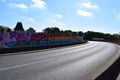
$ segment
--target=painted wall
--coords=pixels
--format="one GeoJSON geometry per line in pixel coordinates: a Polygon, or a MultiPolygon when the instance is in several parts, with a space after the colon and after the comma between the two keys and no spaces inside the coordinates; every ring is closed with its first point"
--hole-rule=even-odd
{"type": "Polygon", "coordinates": [[[11,32],[13,33],[9,33],[5,32],[7,33],[3,32],[5,33],[0,33],[0,48],[12,48],[16,47],[31,46],[36,46],[51,45],[57,44],[72,43],[77,42],[83,39],[82,37],[78,36],[73,36],[63,35],[65,36],[61,35],[53,35],[39,34],[34,34],[20,33],[15,33],[11,32]]]}

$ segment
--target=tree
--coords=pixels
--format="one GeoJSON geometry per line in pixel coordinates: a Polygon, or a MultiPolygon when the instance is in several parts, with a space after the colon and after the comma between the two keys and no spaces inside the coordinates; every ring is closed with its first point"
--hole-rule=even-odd
{"type": "Polygon", "coordinates": [[[57,27],[52,27],[51,29],[53,34],[60,34],[60,29],[57,27]]]}
{"type": "Polygon", "coordinates": [[[55,27],[50,27],[52,28],[49,27],[45,29],[44,28],[43,33],[48,34],[60,34],[61,33],[59,28],[55,27]]]}
{"type": "Polygon", "coordinates": [[[120,39],[120,35],[118,34],[113,34],[112,36],[113,40],[119,40],[120,39]]]}
{"type": "Polygon", "coordinates": [[[16,27],[13,29],[16,31],[20,31],[24,32],[24,30],[23,26],[21,22],[17,22],[16,27]]]}
{"type": "Polygon", "coordinates": [[[43,33],[48,34],[52,34],[52,32],[51,28],[47,27],[49,28],[45,28],[43,31],[43,33]]]}
{"type": "Polygon", "coordinates": [[[79,36],[84,36],[84,33],[82,31],[78,31],[77,34],[79,36]]]}
{"type": "Polygon", "coordinates": [[[25,31],[28,33],[32,33],[32,34],[36,33],[35,29],[31,27],[25,31]]]}
{"type": "Polygon", "coordinates": [[[10,32],[13,31],[9,28],[8,27],[7,32],[10,32]]]}
{"type": "Polygon", "coordinates": [[[64,34],[69,35],[73,35],[73,32],[70,30],[66,30],[65,29],[64,34]]]}
{"type": "Polygon", "coordinates": [[[88,31],[84,33],[84,39],[89,40],[91,40],[93,38],[94,34],[94,32],[90,31],[88,31]]]}
{"type": "Polygon", "coordinates": [[[0,32],[4,32],[4,29],[5,28],[1,27],[1,31],[0,32]]]}
{"type": "Polygon", "coordinates": [[[77,35],[77,32],[72,32],[72,35],[77,35]]]}
{"type": "Polygon", "coordinates": [[[104,39],[107,40],[111,40],[112,39],[112,35],[108,33],[106,34],[104,34],[104,39]]]}
{"type": "Polygon", "coordinates": [[[98,32],[88,31],[84,33],[84,38],[87,40],[92,40],[93,38],[104,39],[104,33],[98,32]]]}

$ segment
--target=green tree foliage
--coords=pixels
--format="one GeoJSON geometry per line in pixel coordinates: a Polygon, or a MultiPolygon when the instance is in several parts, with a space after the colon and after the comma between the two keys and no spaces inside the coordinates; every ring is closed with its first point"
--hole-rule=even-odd
{"type": "Polygon", "coordinates": [[[4,32],[4,28],[1,28],[0,32],[4,32]]]}
{"type": "Polygon", "coordinates": [[[60,34],[60,29],[56,27],[50,27],[52,28],[49,27],[45,29],[44,28],[43,33],[48,34],[60,34]]]}
{"type": "Polygon", "coordinates": [[[72,35],[78,35],[78,32],[72,32],[72,35]]]}
{"type": "Polygon", "coordinates": [[[84,36],[84,33],[82,31],[78,31],[77,34],[79,36],[84,36]]]}
{"type": "Polygon", "coordinates": [[[73,35],[73,32],[70,30],[65,30],[64,33],[66,35],[73,35]]]}
{"type": "Polygon", "coordinates": [[[52,33],[51,28],[47,27],[49,28],[44,29],[43,32],[43,33],[47,34],[51,34],[52,33]]]}
{"type": "Polygon", "coordinates": [[[94,36],[94,32],[90,31],[86,32],[84,34],[84,39],[88,40],[92,40],[92,39],[94,36]]]}
{"type": "Polygon", "coordinates": [[[7,32],[11,32],[13,31],[9,28],[8,27],[7,32]]]}
{"type": "Polygon", "coordinates": [[[56,27],[52,27],[51,29],[53,34],[60,34],[60,29],[56,27]]]}
{"type": "Polygon", "coordinates": [[[111,34],[107,33],[107,34],[99,32],[87,31],[89,32],[85,32],[84,35],[84,39],[88,40],[92,40],[94,38],[100,38],[106,40],[116,40],[120,39],[120,35],[118,34],[111,34]]]}
{"type": "Polygon", "coordinates": [[[36,33],[36,30],[34,28],[30,27],[25,31],[28,33],[32,33],[32,34],[36,33]]]}
{"type": "Polygon", "coordinates": [[[103,38],[106,40],[112,40],[112,35],[108,33],[106,34],[104,34],[103,38]]]}
{"type": "Polygon", "coordinates": [[[112,37],[113,40],[117,40],[120,39],[120,35],[118,34],[113,34],[112,37]]]}
{"type": "Polygon", "coordinates": [[[66,30],[64,31],[59,29],[58,27],[50,27],[52,28],[49,27],[44,29],[43,28],[43,33],[48,34],[53,34],[66,35],[74,35],[83,36],[85,34],[81,31],[75,32],[76,31],[66,30]]]}

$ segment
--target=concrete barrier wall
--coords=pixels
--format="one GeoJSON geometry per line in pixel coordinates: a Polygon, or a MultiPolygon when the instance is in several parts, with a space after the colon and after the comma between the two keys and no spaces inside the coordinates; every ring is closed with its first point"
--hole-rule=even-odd
{"type": "Polygon", "coordinates": [[[14,32],[10,33],[0,33],[0,48],[12,48],[21,47],[25,47],[40,46],[53,45],[60,44],[73,43],[80,42],[83,38],[84,37],[78,36],[63,35],[56,35],[42,34],[38,33],[40,34],[33,34],[21,33],[17,33],[14,32]]]}
{"type": "Polygon", "coordinates": [[[120,56],[112,65],[99,76],[94,80],[116,80],[120,72],[120,56]]]}

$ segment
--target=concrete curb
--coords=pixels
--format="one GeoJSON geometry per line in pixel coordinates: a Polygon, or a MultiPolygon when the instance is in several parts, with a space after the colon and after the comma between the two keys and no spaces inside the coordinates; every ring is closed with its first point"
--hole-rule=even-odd
{"type": "MultiPolygon", "coordinates": [[[[108,64],[107,64],[102,68],[97,71],[94,75],[89,77],[88,80],[95,80],[101,75],[111,66],[112,66],[112,64],[116,62],[120,57],[120,46],[116,44],[113,44],[118,47],[119,49],[117,53],[113,59],[111,59],[111,62],[110,60],[108,64]]],[[[110,43],[112,44],[114,43],[110,43]]],[[[106,77],[107,77],[107,76],[106,75],[106,77]]],[[[101,80],[101,79],[100,78],[100,80],[101,80]]]]}
{"type": "Polygon", "coordinates": [[[116,80],[120,80],[120,73],[119,75],[116,80]]]}

